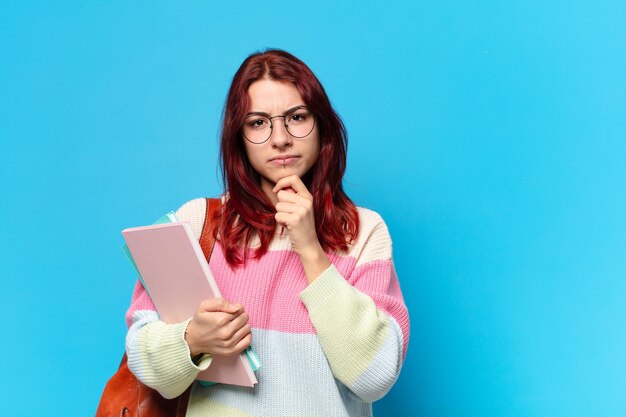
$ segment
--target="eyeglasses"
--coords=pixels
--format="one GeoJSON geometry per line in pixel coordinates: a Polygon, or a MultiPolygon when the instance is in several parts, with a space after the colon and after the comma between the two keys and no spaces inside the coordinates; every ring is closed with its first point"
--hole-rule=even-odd
{"type": "Polygon", "coordinates": [[[312,131],[315,125],[315,118],[311,111],[305,106],[299,106],[290,110],[283,115],[271,116],[265,113],[257,112],[248,114],[244,120],[242,128],[242,132],[246,140],[255,144],[261,144],[265,142],[270,138],[273,128],[272,120],[276,118],[283,118],[285,128],[290,135],[296,138],[303,138],[309,135],[312,131]]]}

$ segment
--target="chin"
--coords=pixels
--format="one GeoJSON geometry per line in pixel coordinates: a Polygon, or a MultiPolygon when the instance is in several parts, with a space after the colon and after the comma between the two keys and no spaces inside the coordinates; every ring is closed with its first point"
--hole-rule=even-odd
{"type": "Polygon", "coordinates": [[[276,182],[285,177],[292,175],[296,175],[301,178],[302,174],[300,170],[299,170],[287,167],[288,168],[280,168],[275,171],[272,176],[273,180],[273,182],[276,182]]]}

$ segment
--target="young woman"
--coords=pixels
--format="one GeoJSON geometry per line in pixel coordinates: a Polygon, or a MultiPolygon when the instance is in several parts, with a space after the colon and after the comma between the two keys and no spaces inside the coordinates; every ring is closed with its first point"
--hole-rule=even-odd
{"type": "MultiPolygon", "coordinates": [[[[281,49],[249,55],[234,76],[225,107],[221,141],[221,161],[226,189],[214,232],[217,240],[209,265],[224,298],[204,300],[191,319],[174,325],[161,322],[141,283],[137,284],[127,316],[128,325],[127,350],[129,367],[138,378],[168,398],[178,396],[192,384],[198,372],[210,366],[212,354],[237,354],[251,344],[263,363],[256,375],[259,383],[252,388],[219,384],[207,388],[194,383],[186,416],[371,416],[373,402],[386,394],[399,375],[409,339],[409,319],[392,262],[392,245],[386,225],[376,212],[355,206],[341,188],[345,169],[347,139],[345,129],[317,78],[303,62],[281,49]]],[[[177,213],[180,220],[190,222],[198,238],[205,218],[206,199],[195,199],[183,205],[177,213]]]]}

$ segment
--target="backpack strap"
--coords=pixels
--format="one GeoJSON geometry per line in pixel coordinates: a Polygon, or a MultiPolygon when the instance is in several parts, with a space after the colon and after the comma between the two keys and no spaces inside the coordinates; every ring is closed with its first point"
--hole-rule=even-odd
{"type": "Polygon", "coordinates": [[[221,200],[218,198],[206,198],[206,210],[205,219],[199,241],[201,247],[204,255],[208,262],[210,259],[215,242],[213,231],[213,227],[215,226],[216,214],[217,210],[221,207],[221,200]]]}

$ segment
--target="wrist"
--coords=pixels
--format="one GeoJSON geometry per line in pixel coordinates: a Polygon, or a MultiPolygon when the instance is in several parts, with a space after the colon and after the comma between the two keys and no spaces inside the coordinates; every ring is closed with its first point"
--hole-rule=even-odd
{"type": "Polygon", "coordinates": [[[210,354],[206,353],[200,353],[196,355],[191,357],[191,359],[194,364],[194,365],[199,366],[202,361],[206,358],[211,356],[210,354]]]}
{"type": "Polygon", "coordinates": [[[184,334],[184,339],[188,347],[191,357],[194,358],[204,354],[196,348],[194,341],[193,334],[193,319],[190,319],[184,334]]]}
{"type": "Polygon", "coordinates": [[[299,251],[299,256],[303,262],[316,262],[326,257],[324,252],[319,242],[315,243],[299,251]]]}
{"type": "Polygon", "coordinates": [[[327,269],[331,266],[331,264],[319,243],[317,245],[302,251],[299,255],[303,266],[306,277],[309,283],[313,282],[318,277],[327,269]]]}

